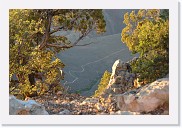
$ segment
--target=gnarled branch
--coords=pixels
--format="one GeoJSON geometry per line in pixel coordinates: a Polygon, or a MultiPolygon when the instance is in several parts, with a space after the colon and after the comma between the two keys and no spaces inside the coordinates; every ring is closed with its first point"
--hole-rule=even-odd
{"type": "Polygon", "coordinates": [[[48,20],[47,18],[48,22],[47,25],[43,39],[41,44],[40,45],[39,49],[41,50],[42,49],[47,45],[47,42],[50,36],[50,32],[49,34],[51,25],[53,15],[49,12],[48,13],[48,20]]]}
{"type": "MultiPolygon", "coordinates": [[[[57,47],[57,48],[70,48],[75,46],[85,46],[91,44],[90,42],[89,44],[77,45],[79,42],[80,41],[92,31],[92,29],[87,30],[88,31],[83,34],[72,45],[64,45],[65,46],[57,45],[57,44],[49,44],[47,43],[47,46],[50,46],[50,47],[57,47]]],[[[92,43],[93,43],[93,42],[92,43]]]]}
{"type": "MultiPolygon", "coordinates": [[[[61,30],[62,28],[63,30],[66,25],[66,23],[63,23],[63,25],[55,29],[48,33],[50,34],[50,35],[61,30]]],[[[78,16],[71,20],[71,24],[73,24],[82,14],[83,10],[79,12],[81,13],[78,15],[78,16]]]]}

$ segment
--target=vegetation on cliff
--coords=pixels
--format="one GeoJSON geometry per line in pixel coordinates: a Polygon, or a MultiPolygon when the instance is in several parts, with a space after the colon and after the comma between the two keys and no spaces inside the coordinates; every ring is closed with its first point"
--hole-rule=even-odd
{"type": "Polygon", "coordinates": [[[104,91],[105,89],[106,91],[106,88],[108,85],[110,79],[111,73],[106,70],[103,75],[99,84],[98,83],[98,88],[95,92],[94,97],[99,97],[104,91]]]}
{"type": "Polygon", "coordinates": [[[134,11],[125,14],[123,23],[127,26],[123,29],[121,34],[122,38],[121,37],[122,42],[126,44],[131,52],[134,53],[139,53],[140,57],[135,61],[131,63],[133,72],[139,74],[139,80],[141,81],[145,81],[145,83],[148,83],[160,78],[164,77],[169,71],[169,10],[155,10],[157,9],[149,10],[140,9],[137,13],[134,11]]]}

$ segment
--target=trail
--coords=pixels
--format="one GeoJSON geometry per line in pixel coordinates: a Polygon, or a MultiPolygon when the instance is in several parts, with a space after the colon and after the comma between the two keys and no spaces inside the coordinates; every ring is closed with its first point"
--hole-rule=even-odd
{"type": "Polygon", "coordinates": [[[101,59],[90,62],[83,65],[81,65],[81,69],[83,69],[81,71],[71,70],[69,71],[69,75],[73,77],[74,78],[76,78],[71,82],[67,82],[67,80],[64,84],[64,85],[71,84],[72,84],[79,79],[79,78],[72,74],[72,73],[76,72],[81,73],[85,71],[85,68],[83,68],[91,64],[99,62],[113,55],[123,51],[127,49],[121,49],[121,50],[114,52],[106,56],[105,56],[102,58],[101,59]]]}

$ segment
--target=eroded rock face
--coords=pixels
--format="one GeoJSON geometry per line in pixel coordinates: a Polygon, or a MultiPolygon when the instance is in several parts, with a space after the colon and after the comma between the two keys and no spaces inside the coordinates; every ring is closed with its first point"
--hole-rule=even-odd
{"type": "Polygon", "coordinates": [[[112,72],[110,80],[106,90],[104,93],[103,97],[106,97],[111,94],[115,95],[117,94],[121,94],[129,90],[134,87],[134,81],[136,77],[134,73],[131,73],[131,68],[129,64],[130,63],[126,63],[120,60],[116,60],[112,67],[112,72]]]}
{"type": "Polygon", "coordinates": [[[49,115],[47,111],[46,111],[44,107],[37,103],[33,100],[23,101],[17,99],[13,96],[10,96],[9,99],[9,114],[12,115],[49,115]]]}
{"type": "MultiPolygon", "coordinates": [[[[117,106],[119,107],[121,111],[141,112],[149,112],[154,110],[160,106],[167,103],[168,106],[169,102],[169,79],[167,78],[162,78],[164,79],[160,79],[150,84],[146,85],[135,91],[135,93],[127,93],[116,95],[117,102],[117,106]]],[[[167,106],[166,108],[168,108],[167,106]]],[[[168,111],[167,109],[166,111],[168,111]]]]}

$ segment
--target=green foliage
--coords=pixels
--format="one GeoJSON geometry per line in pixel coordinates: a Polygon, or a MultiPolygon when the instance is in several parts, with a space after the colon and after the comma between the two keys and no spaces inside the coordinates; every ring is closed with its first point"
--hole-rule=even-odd
{"type": "Polygon", "coordinates": [[[169,29],[168,10],[164,10],[160,12],[160,10],[144,10],[140,9],[136,14],[133,10],[130,14],[128,13],[125,14],[123,23],[127,25],[126,26],[122,31],[122,35],[121,33],[122,38],[122,42],[125,43],[132,52],[133,53],[139,53],[140,55],[139,59],[131,64],[134,72],[139,74],[140,75],[139,80],[147,82],[145,83],[151,82],[157,79],[157,78],[164,77],[169,71],[169,29]]]}
{"type": "Polygon", "coordinates": [[[109,83],[110,78],[111,74],[111,73],[106,70],[103,75],[99,84],[98,83],[98,88],[95,92],[94,97],[98,97],[105,91],[107,86],[109,83]]]}
{"type": "Polygon", "coordinates": [[[57,53],[69,48],[76,46],[79,42],[93,30],[94,30],[98,33],[102,33],[105,32],[105,27],[106,25],[102,14],[102,10],[87,10],[59,9],[44,9],[40,10],[32,9],[34,10],[20,9],[11,9],[9,12],[9,43],[10,51],[9,49],[10,57],[9,63],[10,65],[10,91],[13,95],[15,92],[24,97],[31,95],[33,93],[42,94],[52,87],[60,86],[60,81],[63,77],[60,71],[66,66],[63,63],[58,57],[57,59],[57,53]],[[59,36],[54,33],[61,31],[72,31],[79,32],[81,36],[75,42],[71,42],[67,37],[63,36],[59,36]],[[12,77],[16,77],[16,80],[12,77]]]}
{"type": "Polygon", "coordinates": [[[169,19],[169,10],[167,9],[163,9],[165,10],[161,10],[160,14],[160,18],[161,18],[165,20],[169,19]]]}

